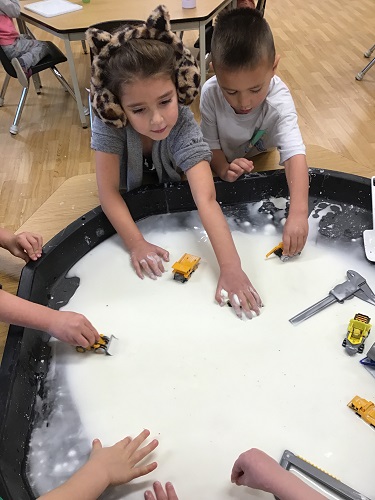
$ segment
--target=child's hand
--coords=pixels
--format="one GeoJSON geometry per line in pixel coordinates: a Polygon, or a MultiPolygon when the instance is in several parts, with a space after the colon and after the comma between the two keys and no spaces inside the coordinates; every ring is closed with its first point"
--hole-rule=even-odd
{"type": "Polygon", "coordinates": [[[87,318],[83,315],[78,313],[66,311],[56,311],[49,308],[50,322],[47,332],[59,340],[75,346],[87,347],[94,344],[100,337],[100,335],[87,318]]]}
{"type": "Polygon", "coordinates": [[[253,315],[251,311],[254,311],[256,315],[260,315],[260,309],[263,305],[259,295],[240,266],[236,267],[232,266],[228,269],[221,269],[220,276],[216,292],[215,298],[220,305],[224,305],[226,301],[223,301],[222,290],[226,290],[230,302],[235,312],[239,318],[242,318],[242,311],[250,319],[252,319],[253,315]]]}
{"type": "Polygon", "coordinates": [[[133,245],[130,251],[131,257],[131,261],[135,269],[137,275],[142,279],[144,278],[144,274],[155,280],[157,277],[161,277],[164,270],[162,259],[167,263],[169,260],[169,252],[162,248],[149,243],[145,240],[141,240],[133,245]]]}
{"type": "Polygon", "coordinates": [[[9,231],[3,230],[1,232],[1,242],[2,246],[15,256],[21,258],[28,263],[30,259],[34,261],[41,257],[42,253],[42,245],[43,243],[42,236],[38,234],[29,232],[23,232],[18,234],[14,234],[9,231]]]}
{"type": "Polygon", "coordinates": [[[150,434],[150,431],[146,429],[133,439],[128,437],[118,442],[113,446],[103,448],[99,439],[94,440],[89,462],[98,469],[98,474],[106,473],[108,485],[118,485],[126,483],[134,479],[152,472],[157,467],[157,463],[153,462],[147,465],[143,465],[137,466],[137,464],[150,454],[159,444],[156,438],[144,447],[139,449],[140,445],[145,441],[150,434]]]}
{"type": "Polygon", "coordinates": [[[241,454],[234,464],[231,475],[231,482],[237,485],[241,485],[265,491],[272,492],[274,483],[277,482],[277,474],[281,474],[283,470],[279,464],[271,457],[259,449],[253,448],[241,454]]]}
{"type": "Polygon", "coordinates": [[[245,158],[237,158],[230,163],[227,171],[223,179],[228,182],[232,182],[236,181],[239,177],[245,173],[250,173],[254,167],[253,162],[245,158]]]}
{"type": "Polygon", "coordinates": [[[290,214],[287,219],[284,227],[283,234],[283,255],[293,256],[301,252],[305,245],[307,239],[308,233],[308,221],[306,216],[302,215],[296,215],[290,214]]]}
{"type": "Polygon", "coordinates": [[[146,491],[144,495],[145,500],[178,500],[177,495],[173,486],[170,482],[167,482],[165,486],[165,492],[160,482],[155,482],[153,485],[153,490],[154,488],[155,495],[149,490],[146,491]]]}

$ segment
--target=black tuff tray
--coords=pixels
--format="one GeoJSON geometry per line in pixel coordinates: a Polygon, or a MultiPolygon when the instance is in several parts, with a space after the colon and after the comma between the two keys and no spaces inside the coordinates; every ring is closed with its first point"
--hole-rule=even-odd
{"type": "MultiPolygon", "coordinates": [[[[0,370],[0,496],[5,500],[28,500],[34,498],[26,477],[25,470],[28,442],[33,423],[33,411],[36,395],[42,391],[44,378],[47,371],[50,352],[47,334],[40,332],[26,332],[24,328],[11,325],[0,370]]],[[[52,307],[57,300],[67,302],[79,284],[76,280],[72,279],[69,286],[57,287],[71,267],[93,248],[116,232],[101,209],[97,207],[75,221],[45,245],[42,257],[36,262],[31,262],[23,269],[18,290],[18,296],[52,307]],[[59,290],[57,298],[55,290],[59,290]]],[[[335,234],[327,234],[327,237],[354,237],[352,232],[372,228],[370,179],[328,170],[310,169],[310,190],[309,199],[310,211],[318,202],[345,203],[350,209],[350,216],[344,215],[335,234]]],[[[148,186],[123,195],[135,221],[152,215],[194,210],[195,206],[187,182],[173,184],[165,184],[161,186],[148,186]]],[[[215,181],[218,202],[224,207],[230,207],[240,203],[254,202],[274,197],[288,197],[288,190],[283,169],[248,175],[234,183],[226,183],[219,180],[215,181]]]]}

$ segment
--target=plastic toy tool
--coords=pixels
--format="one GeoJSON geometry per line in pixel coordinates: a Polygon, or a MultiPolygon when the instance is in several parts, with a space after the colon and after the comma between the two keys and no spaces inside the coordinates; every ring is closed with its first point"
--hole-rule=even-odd
{"type": "MultiPolygon", "coordinates": [[[[342,482],[338,479],[311,463],[287,450],[285,450],[281,460],[280,465],[287,470],[295,470],[303,476],[309,479],[317,486],[317,490],[324,495],[321,486],[337,498],[351,500],[370,500],[369,498],[342,482]]],[[[332,498],[331,494],[328,498],[332,498]]]]}
{"type": "Polygon", "coordinates": [[[347,270],[347,277],[348,279],[344,282],[334,287],[325,298],[288,320],[294,325],[296,325],[316,314],[332,304],[337,302],[342,303],[347,299],[353,298],[354,296],[375,306],[375,294],[368,285],[365,278],[355,271],[351,270],[347,270]]]}
{"type": "Polygon", "coordinates": [[[283,255],[283,243],[281,242],[266,254],[266,258],[267,258],[273,254],[279,257],[282,262],[285,262],[301,254],[301,252],[293,256],[283,255]]]}

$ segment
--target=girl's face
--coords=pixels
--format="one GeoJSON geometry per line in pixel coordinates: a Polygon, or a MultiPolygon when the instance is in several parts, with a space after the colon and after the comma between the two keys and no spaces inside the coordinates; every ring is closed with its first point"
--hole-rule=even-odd
{"type": "Polygon", "coordinates": [[[132,127],[140,134],[155,140],[161,140],[166,138],[176,123],[178,118],[178,104],[176,88],[170,77],[166,75],[160,75],[149,78],[137,80],[124,86],[121,100],[121,104],[132,127]]]}

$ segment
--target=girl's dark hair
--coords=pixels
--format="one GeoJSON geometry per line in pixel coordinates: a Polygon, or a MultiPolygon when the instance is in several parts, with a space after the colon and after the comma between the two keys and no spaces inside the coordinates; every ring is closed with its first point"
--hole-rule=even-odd
{"type": "Polygon", "coordinates": [[[275,60],[275,49],[273,37],[270,27],[259,11],[255,9],[243,8],[238,8],[223,13],[219,15],[215,24],[211,48],[213,64],[219,66],[234,70],[246,68],[252,70],[261,64],[265,64],[273,65],[275,60]]]}
{"type": "Polygon", "coordinates": [[[130,39],[118,48],[110,58],[106,65],[104,78],[108,89],[120,100],[123,86],[139,79],[143,79],[159,75],[168,76],[175,84],[175,52],[171,45],[165,43],[157,40],[141,39],[130,39]]]}

